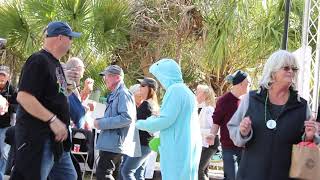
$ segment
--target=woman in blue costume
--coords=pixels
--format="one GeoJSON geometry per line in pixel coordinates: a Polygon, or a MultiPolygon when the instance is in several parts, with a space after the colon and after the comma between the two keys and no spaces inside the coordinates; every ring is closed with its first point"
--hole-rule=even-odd
{"type": "Polygon", "coordinates": [[[197,112],[197,107],[195,95],[183,82],[181,68],[173,59],[162,59],[151,66],[149,70],[159,81],[166,91],[162,103],[159,116],[151,116],[145,120],[136,122],[136,127],[139,129],[151,132],[155,132],[160,131],[160,143],[159,150],[160,154],[161,172],[163,180],[198,180],[198,167],[200,159],[202,142],[201,139],[200,127],[197,112]]]}

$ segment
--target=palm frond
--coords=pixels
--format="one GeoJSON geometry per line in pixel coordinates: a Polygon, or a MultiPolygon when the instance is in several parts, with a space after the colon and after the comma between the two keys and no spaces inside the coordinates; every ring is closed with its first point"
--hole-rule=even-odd
{"type": "Polygon", "coordinates": [[[106,1],[102,0],[97,0],[94,5],[94,15],[93,19],[94,23],[94,30],[92,34],[92,38],[95,43],[96,48],[101,52],[107,52],[112,49],[118,45],[125,44],[127,43],[128,39],[129,32],[131,28],[131,15],[128,1],[124,0],[123,1],[111,0],[106,1]]]}
{"type": "Polygon", "coordinates": [[[19,53],[23,57],[27,56],[26,55],[34,50],[36,46],[37,38],[31,29],[29,25],[25,15],[23,13],[22,7],[20,3],[17,1],[13,1],[10,3],[8,3],[4,5],[0,6],[0,23],[2,24],[6,24],[0,30],[0,36],[7,38],[8,42],[7,46],[13,49],[13,51],[19,53]]]}

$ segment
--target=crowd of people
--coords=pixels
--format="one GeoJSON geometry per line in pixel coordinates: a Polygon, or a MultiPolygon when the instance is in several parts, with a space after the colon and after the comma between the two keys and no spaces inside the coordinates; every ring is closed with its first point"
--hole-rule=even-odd
{"type": "Polygon", "coordinates": [[[99,151],[99,159],[96,169],[96,180],[144,180],[147,162],[153,148],[150,147],[150,140],[156,137],[159,142],[156,148],[159,152],[162,180],[209,180],[208,170],[211,158],[218,150],[221,143],[224,174],[225,180],[289,180],[292,145],[304,141],[319,142],[318,124],[312,115],[307,102],[297,92],[297,80],[298,62],[291,52],[280,50],[274,52],[265,63],[258,89],[250,91],[251,79],[247,72],[239,70],[227,76],[226,80],[231,86],[230,91],[217,98],[210,84],[199,84],[194,92],[184,83],[181,68],[174,59],[161,59],[150,66],[149,71],[156,79],[145,77],[129,89],[125,86],[123,69],[117,65],[109,65],[100,74],[110,92],[106,98],[104,116],[92,120],[85,115],[96,107],[87,101],[93,89],[94,81],[89,78],[84,81],[82,90],[79,86],[85,70],[84,62],[75,56],[64,63],[59,60],[68,53],[74,38],[80,37],[82,33],[74,32],[67,23],[59,21],[49,22],[44,32],[44,40],[42,49],[32,54],[26,61],[21,71],[18,88],[14,88],[10,83],[10,68],[4,65],[0,65],[0,180],[2,180],[8,166],[11,180],[45,180],[49,179],[70,180],[81,179],[72,158],[72,146],[71,127],[89,130],[93,128],[100,130],[95,149],[99,151]],[[157,94],[160,86],[166,91],[159,105],[157,94]],[[8,148],[15,158],[12,163],[7,162],[8,148]],[[10,137],[5,141],[6,135],[10,137]]]}

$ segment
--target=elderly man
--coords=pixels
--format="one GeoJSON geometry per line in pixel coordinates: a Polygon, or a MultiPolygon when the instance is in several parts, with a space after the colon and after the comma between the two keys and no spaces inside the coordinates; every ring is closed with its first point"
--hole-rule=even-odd
{"type": "Polygon", "coordinates": [[[90,96],[91,92],[93,89],[94,80],[90,78],[87,78],[84,83],[84,87],[81,91],[78,87],[83,76],[85,70],[83,61],[81,59],[76,57],[72,57],[66,62],[65,66],[65,70],[67,78],[67,81],[69,93],[68,100],[69,98],[70,115],[73,122],[76,128],[81,128],[88,127],[88,123],[86,123],[85,119],[85,115],[88,110],[90,110],[90,105],[92,109],[93,107],[94,109],[93,104],[83,102],[90,96]],[[73,73],[77,73],[78,74],[73,74],[73,73]]]}
{"type": "Polygon", "coordinates": [[[0,161],[0,179],[3,179],[3,175],[5,170],[6,164],[6,160],[4,156],[6,154],[7,154],[6,150],[8,146],[4,141],[5,137],[5,133],[10,125],[12,115],[15,113],[17,104],[16,99],[16,89],[11,85],[9,81],[10,77],[10,68],[7,66],[1,65],[0,68],[0,96],[5,104],[0,105],[2,110],[0,110],[0,150],[1,154],[0,161]]]}
{"type": "Polygon", "coordinates": [[[136,118],[136,111],[135,102],[133,96],[125,86],[123,80],[124,74],[122,69],[116,65],[112,65],[107,67],[104,71],[100,73],[103,77],[107,87],[112,93],[108,95],[107,102],[107,107],[103,118],[97,119],[94,122],[95,127],[101,130],[97,143],[97,148],[99,151],[100,158],[96,172],[97,180],[110,180],[117,179],[118,170],[122,154],[127,155],[131,157],[140,156],[141,152],[139,136],[137,129],[135,129],[134,125],[136,118]]]}
{"type": "Polygon", "coordinates": [[[23,67],[19,84],[19,91],[17,97],[19,104],[17,112],[17,119],[15,132],[16,136],[15,140],[17,149],[14,170],[11,179],[17,179],[21,180],[28,179],[33,180],[38,179],[45,180],[49,177],[50,179],[75,180],[77,176],[71,160],[70,153],[71,143],[68,128],[70,121],[69,107],[67,97],[67,85],[65,76],[59,59],[64,56],[70,48],[72,43],[72,38],[80,36],[80,33],[73,32],[71,28],[67,23],[56,21],[48,24],[45,33],[44,44],[42,50],[36,52],[29,57],[23,67]]]}

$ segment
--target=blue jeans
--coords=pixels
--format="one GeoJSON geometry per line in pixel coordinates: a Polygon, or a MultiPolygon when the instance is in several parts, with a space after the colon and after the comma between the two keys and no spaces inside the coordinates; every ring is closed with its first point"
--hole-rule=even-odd
{"type": "Polygon", "coordinates": [[[8,127],[4,128],[0,128],[0,150],[1,154],[0,161],[0,180],[2,180],[4,175],[5,170],[7,161],[7,156],[10,149],[10,146],[4,142],[5,136],[6,130],[7,132],[8,127]]]}
{"type": "Polygon", "coordinates": [[[235,180],[236,178],[236,173],[238,169],[238,167],[240,163],[242,151],[243,150],[238,148],[236,149],[230,149],[222,148],[222,152],[223,164],[225,180],[235,180]]]}
{"type": "Polygon", "coordinates": [[[58,180],[77,180],[77,174],[71,159],[70,152],[66,152],[64,151],[60,159],[59,160],[55,162],[53,153],[51,149],[51,143],[52,142],[48,141],[44,143],[43,155],[41,165],[41,170],[40,174],[41,176],[41,180],[47,180],[47,176],[51,180],[57,179],[58,180]]]}
{"type": "Polygon", "coordinates": [[[144,177],[145,173],[146,165],[147,160],[151,152],[151,149],[147,146],[141,145],[141,156],[139,157],[130,157],[125,155],[123,158],[123,161],[121,165],[121,170],[122,180],[142,180],[146,179],[144,177]]]}

